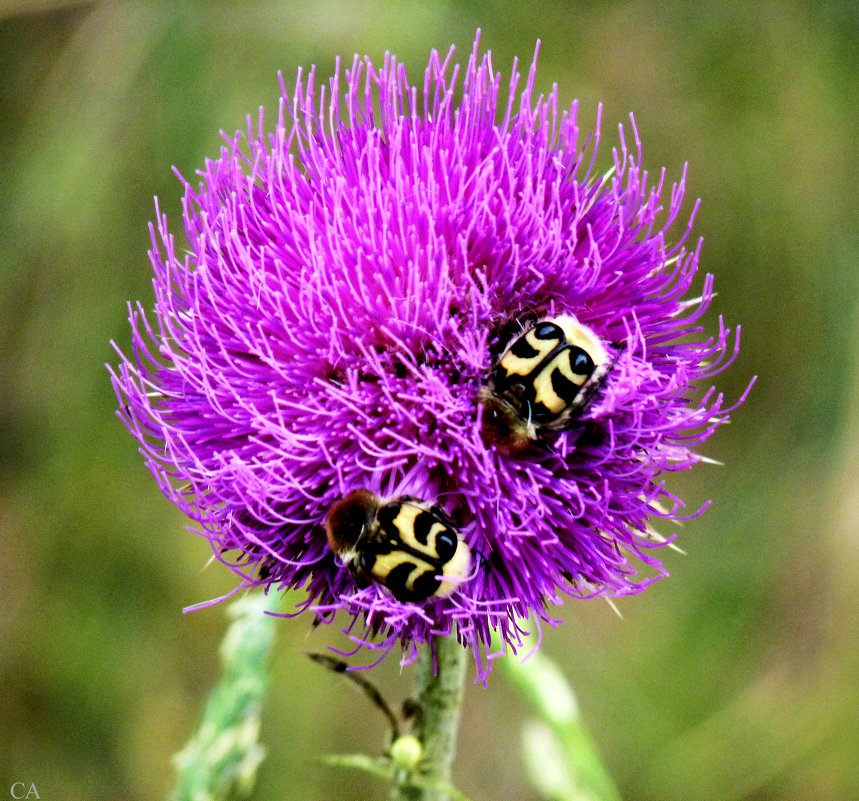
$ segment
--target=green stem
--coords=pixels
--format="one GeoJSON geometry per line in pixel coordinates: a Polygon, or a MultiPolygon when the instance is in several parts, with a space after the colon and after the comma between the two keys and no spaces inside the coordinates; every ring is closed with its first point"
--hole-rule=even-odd
{"type": "Polygon", "coordinates": [[[524,741],[526,761],[533,783],[543,797],[557,801],[621,801],[621,797],[604,763],[580,713],[578,703],[571,687],[556,664],[541,652],[532,654],[524,664],[519,656],[509,651],[503,663],[512,682],[530,702],[540,721],[526,724],[524,741]]]}
{"type": "Polygon", "coordinates": [[[424,756],[420,768],[421,787],[408,782],[396,787],[392,795],[393,801],[448,801],[449,793],[442,787],[449,786],[462,700],[467,653],[454,636],[436,637],[430,645],[421,647],[417,663],[416,690],[418,705],[415,732],[423,747],[424,756]]]}
{"type": "Polygon", "coordinates": [[[275,611],[279,608],[280,594],[272,592],[268,597],[257,591],[242,597],[227,608],[232,621],[221,644],[222,676],[207,700],[199,728],[180,752],[173,757],[178,774],[177,784],[170,801],[225,801],[249,795],[253,787],[257,769],[265,754],[258,738],[262,708],[268,679],[268,663],[277,627],[277,618],[265,614],[266,610],[275,611]]]}

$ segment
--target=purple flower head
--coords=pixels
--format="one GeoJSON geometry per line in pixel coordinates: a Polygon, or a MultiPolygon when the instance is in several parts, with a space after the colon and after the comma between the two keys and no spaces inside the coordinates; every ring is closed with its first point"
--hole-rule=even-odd
{"type": "MultiPolygon", "coordinates": [[[[702,460],[693,450],[728,418],[721,395],[705,386],[737,355],[726,328],[707,338],[697,323],[712,301],[712,279],[706,275],[699,296],[690,298],[700,247],[685,248],[692,221],[670,234],[680,210],[686,175],[668,189],[663,171],[654,182],[642,169],[638,134],[630,149],[622,127],[611,170],[599,175],[594,168],[599,131],[581,138],[574,105],[559,113],[556,92],[534,97],[536,58],[521,92],[515,61],[508,88],[476,43],[464,72],[433,51],[420,88],[410,85],[404,67],[388,54],[381,69],[356,56],[341,88],[339,65],[327,87],[315,88],[313,71],[283,94],[274,133],[249,118],[247,136],[228,137],[219,159],[207,162],[197,187],[183,180],[186,247],[177,247],[160,210],[152,227],[155,311],[149,316],[139,303],[129,310],[134,347],[112,375],[124,419],[165,495],[188,515],[245,586],[304,589],[306,608],[327,622],[343,611],[354,645],[388,651],[400,641],[405,662],[430,635],[451,633],[474,648],[481,679],[491,668],[490,639],[520,647],[527,618],[554,623],[546,608],[566,598],[634,593],[665,572],[655,553],[665,542],[650,521],[679,519],[682,504],[665,488],[664,475],[702,460]],[[573,318],[598,342],[603,358],[559,423],[538,427],[535,401],[507,404],[527,435],[522,448],[502,448],[483,417],[501,395],[499,372],[502,355],[541,323],[573,318]],[[393,573],[420,525],[459,554],[420,561],[430,589],[413,593],[393,573]],[[403,534],[386,562],[369,538],[374,527],[403,534]],[[459,572],[436,593],[431,580],[455,563],[459,572]],[[689,391],[702,387],[704,397],[690,402],[689,391]]],[[[573,353],[562,336],[553,354],[573,353]]]]}

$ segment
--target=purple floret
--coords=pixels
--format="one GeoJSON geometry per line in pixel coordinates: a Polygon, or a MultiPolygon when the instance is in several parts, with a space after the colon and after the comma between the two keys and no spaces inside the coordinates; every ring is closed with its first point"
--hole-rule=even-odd
{"type": "Polygon", "coordinates": [[[654,532],[653,519],[678,520],[682,504],[664,486],[665,473],[688,468],[702,459],[693,450],[729,417],[721,396],[706,385],[735,358],[739,341],[723,325],[708,339],[698,323],[712,299],[712,279],[706,275],[700,295],[689,299],[700,248],[685,249],[692,221],[670,236],[682,203],[685,177],[667,189],[663,170],[654,184],[642,169],[638,131],[630,151],[622,128],[611,171],[599,176],[594,167],[599,130],[581,141],[575,106],[558,114],[556,88],[546,97],[533,95],[536,56],[521,94],[515,61],[505,100],[501,77],[476,43],[464,73],[433,51],[420,92],[408,83],[404,67],[387,55],[381,70],[355,56],[341,94],[339,65],[327,88],[315,89],[313,71],[282,96],[275,133],[265,134],[262,112],[201,171],[198,187],[183,179],[186,246],[177,247],[159,209],[152,229],[155,311],[148,316],[140,303],[130,308],[133,348],[113,374],[121,413],[165,495],[188,515],[222,560],[240,576],[239,587],[304,588],[307,607],[328,622],[339,610],[352,618],[347,630],[356,645],[387,651],[400,641],[406,662],[432,634],[453,634],[474,647],[480,679],[491,669],[490,639],[520,647],[527,619],[555,624],[546,607],[572,597],[633,594],[665,572],[654,550],[668,541],[654,532]],[[611,371],[582,414],[529,453],[505,457],[482,437],[478,396],[514,323],[569,313],[602,336],[615,355],[611,371]],[[386,499],[410,495],[443,507],[474,554],[472,575],[451,595],[421,603],[401,603],[377,582],[360,582],[328,548],[324,523],[330,506],[354,489],[368,489],[386,499]]]}

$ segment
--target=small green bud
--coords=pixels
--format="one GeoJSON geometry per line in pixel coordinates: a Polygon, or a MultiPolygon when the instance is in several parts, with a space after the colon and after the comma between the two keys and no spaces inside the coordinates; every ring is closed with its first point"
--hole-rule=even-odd
{"type": "Polygon", "coordinates": [[[421,742],[414,735],[403,735],[396,739],[391,745],[389,753],[394,767],[398,769],[410,771],[415,769],[420,762],[423,756],[423,748],[421,742]]]}

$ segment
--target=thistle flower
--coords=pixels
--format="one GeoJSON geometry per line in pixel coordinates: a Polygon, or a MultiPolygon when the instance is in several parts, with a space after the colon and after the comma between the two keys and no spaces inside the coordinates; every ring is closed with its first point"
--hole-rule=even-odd
{"type": "Polygon", "coordinates": [[[508,89],[476,41],[459,87],[459,67],[432,52],[420,92],[390,54],[380,69],[356,56],[341,88],[339,63],[327,87],[316,88],[314,70],[284,91],[274,132],[266,134],[262,111],[201,170],[199,186],[183,179],[186,252],[178,248],[158,205],[152,227],[155,315],[130,305],[133,348],[112,374],[122,416],[165,495],[188,515],[243,586],[304,590],[301,606],[327,622],[343,611],[354,646],[388,651],[399,642],[406,662],[432,634],[451,634],[474,647],[480,679],[490,671],[490,639],[521,647],[527,619],[555,624],[546,607],[571,597],[633,594],[666,572],[655,552],[670,540],[655,533],[653,519],[678,520],[683,504],[666,489],[664,475],[699,463],[695,450],[732,412],[712,387],[694,402],[687,396],[734,360],[739,342],[724,326],[707,338],[698,323],[713,298],[711,275],[696,298],[690,297],[701,245],[686,249],[692,218],[673,234],[684,193],[685,175],[668,190],[664,170],[654,182],[642,168],[640,140],[632,120],[632,149],[621,126],[608,173],[594,171],[600,131],[580,138],[576,104],[559,113],[556,87],[546,96],[534,97],[536,53],[523,89],[514,62],[508,89]],[[602,341],[612,360],[581,413],[528,448],[504,452],[483,429],[481,410],[499,354],[533,321],[572,316],[602,341]],[[437,507],[471,552],[468,574],[450,593],[399,601],[383,582],[363,578],[330,549],[324,526],[331,507],[358,489],[382,503],[407,496],[437,507]]]}

